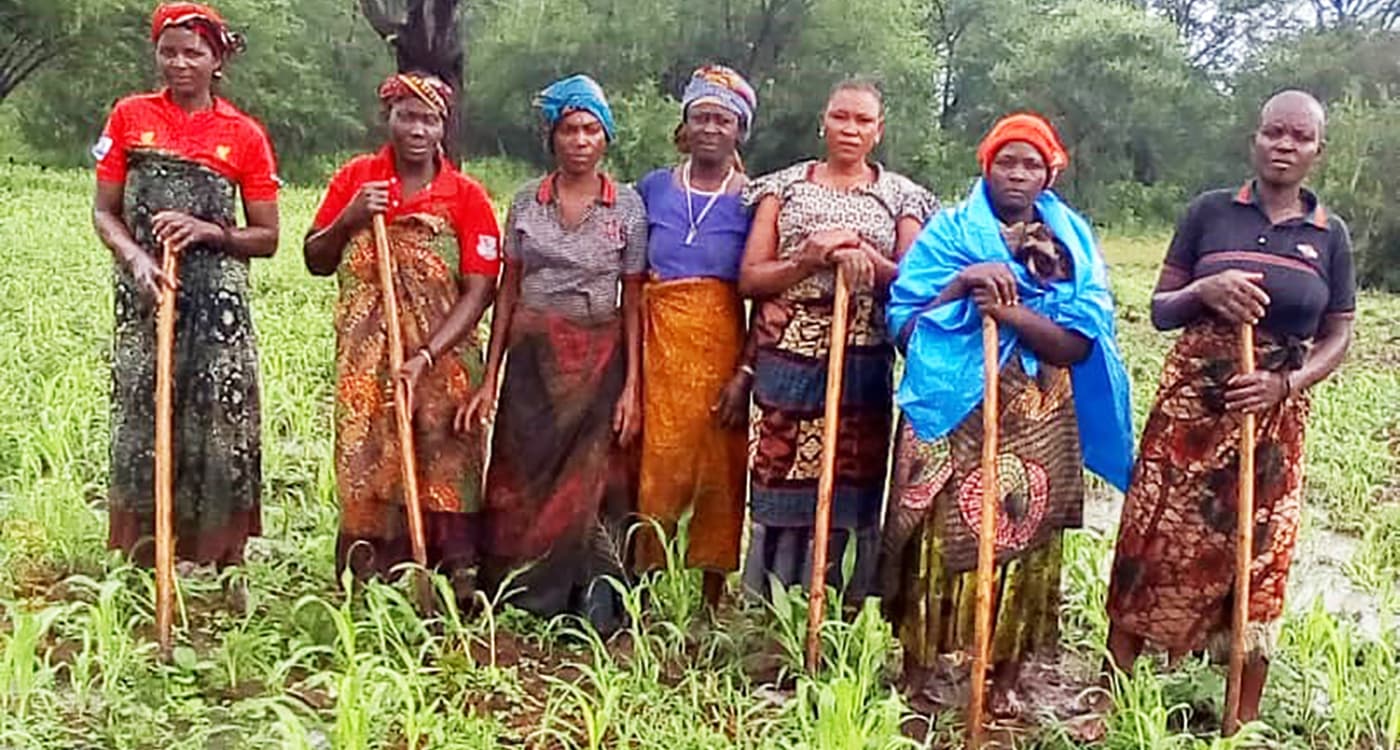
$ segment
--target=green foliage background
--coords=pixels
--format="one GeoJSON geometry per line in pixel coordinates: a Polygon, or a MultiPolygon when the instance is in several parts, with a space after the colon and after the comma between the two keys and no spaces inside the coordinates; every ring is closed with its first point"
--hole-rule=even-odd
{"type": "MultiPolygon", "coordinates": [[[[708,60],[732,64],[750,77],[761,95],[757,127],[746,154],[751,172],[772,170],[817,151],[817,117],[831,84],[853,74],[875,79],[885,90],[889,129],[879,157],[951,200],[960,197],[977,171],[971,154],[983,132],[1000,114],[1024,108],[1044,112],[1058,123],[1075,157],[1059,188],[1101,224],[1134,230],[1166,227],[1192,193],[1245,178],[1245,144],[1260,101],[1283,86],[1310,89],[1332,107],[1331,152],[1317,181],[1335,212],[1350,220],[1369,283],[1400,285],[1392,260],[1400,256],[1400,230],[1381,205],[1400,191],[1394,92],[1400,85],[1400,35],[1367,16],[1312,18],[1296,0],[746,0],[463,0],[461,21],[469,53],[461,139],[471,157],[500,157],[545,166],[532,95],[555,77],[584,70],[601,81],[617,106],[621,133],[610,166],[627,179],[675,159],[669,136],[678,116],[676,98],[690,70],[708,60]],[[1214,30],[1229,29],[1231,43],[1211,54],[1214,30]]],[[[374,147],[380,135],[374,88],[392,66],[392,56],[350,0],[220,0],[219,9],[249,38],[249,53],[232,64],[223,93],[268,125],[289,180],[317,185],[346,154],[374,147]]],[[[146,37],[151,0],[0,0],[0,18],[28,18],[30,28],[62,29],[62,53],[0,104],[0,145],[14,160],[81,167],[114,99],[157,83],[146,37]]]]}

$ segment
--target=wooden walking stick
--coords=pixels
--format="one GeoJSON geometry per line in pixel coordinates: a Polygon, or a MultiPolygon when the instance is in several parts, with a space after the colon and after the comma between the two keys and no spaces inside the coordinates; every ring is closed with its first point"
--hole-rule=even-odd
{"type": "MultiPolygon", "coordinates": [[[[378,213],[373,216],[373,229],[383,301],[388,343],[390,376],[394,394],[394,405],[401,460],[404,501],[413,557],[418,566],[426,572],[427,560],[425,533],[417,480],[416,456],[408,391],[398,376],[404,362],[404,354],[397,296],[394,281],[393,261],[390,252],[384,215],[378,213]]],[[[413,574],[420,607],[425,611],[432,610],[431,590],[426,576],[420,571],[413,574]]]]}
{"type": "Polygon", "coordinates": [[[995,542],[998,507],[1000,503],[997,464],[999,436],[999,337],[996,320],[984,315],[982,319],[984,362],[983,439],[981,461],[981,478],[982,496],[978,534],[978,555],[975,621],[975,650],[970,677],[970,696],[967,720],[969,747],[975,750],[982,747],[984,728],[985,683],[990,659],[992,632],[992,612],[994,604],[993,579],[995,568],[995,542]]]}
{"type": "Polygon", "coordinates": [[[843,381],[850,295],[848,281],[839,265],[835,274],[835,284],[826,386],[821,463],[812,544],[806,664],[809,673],[815,674],[819,668],[820,650],[820,628],[824,615],[826,592],[826,573],[831,512],[834,496],[836,454],[839,429],[839,415],[843,381]]]}
{"type": "MultiPolygon", "coordinates": [[[[1252,412],[1243,416],[1239,450],[1235,580],[1231,640],[1227,684],[1226,705],[1222,728],[1224,736],[1231,736],[1238,730],[1242,682],[1247,643],[1254,524],[1256,417],[1252,412]]],[[[1242,374],[1252,373],[1256,369],[1254,345],[1254,326],[1245,322],[1240,329],[1239,350],[1242,374]]]]}
{"type": "Polygon", "coordinates": [[[170,286],[161,289],[157,302],[154,464],[156,615],[157,640],[161,658],[169,660],[171,647],[175,578],[174,500],[173,413],[173,384],[174,348],[177,293],[173,286],[178,274],[178,255],[168,241],[163,244],[162,271],[170,286]]]}

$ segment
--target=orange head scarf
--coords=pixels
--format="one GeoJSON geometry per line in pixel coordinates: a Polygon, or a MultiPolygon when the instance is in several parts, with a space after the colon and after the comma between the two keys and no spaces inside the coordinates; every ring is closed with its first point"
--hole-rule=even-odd
{"type": "Polygon", "coordinates": [[[191,29],[204,38],[218,57],[223,58],[243,50],[244,42],[242,36],[231,31],[222,16],[212,7],[197,3],[177,2],[160,4],[153,13],[151,20],[151,41],[155,43],[166,29],[172,27],[183,27],[191,29]]]}
{"type": "Polygon", "coordinates": [[[1069,163],[1069,155],[1056,130],[1045,117],[1032,113],[1016,113],[1003,118],[997,122],[979,145],[977,157],[984,175],[989,171],[994,159],[1006,144],[1019,141],[1028,143],[1037,150],[1045,161],[1049,174],[1046,187],[1052,185],[1059,174],[1069,163]]]}

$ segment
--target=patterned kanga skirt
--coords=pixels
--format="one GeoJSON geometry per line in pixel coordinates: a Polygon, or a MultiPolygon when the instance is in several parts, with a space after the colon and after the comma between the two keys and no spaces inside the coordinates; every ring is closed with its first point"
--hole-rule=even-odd
{"type": "MultiPolygon", "coordinates": [[[[1224,392],[1228,381],[1238,370],[1238,335],[1235,328],[1214,322],[1195,325],[1185,331],[1167,358],[1157,397],[1142,436],[1139,458],[1125,502],[1110,584],[1108,611],[1114,626],[1169,650],[1174,655],[1205,649],[1231,628],[1241,415],[1224,411],[1224,392]]],[[[1307,396],[1299,392],[1257,418],[1254,535],[1254,555],[1251,572],[1249,650],[1266,654],[1273,645],[1302,512],[1304,429],[1309,408],[1307,396]]],[[[1255,343],[1260,368],[1274,370],[1297,367],[1297,348],[1284,346],[1261,332],[1255,343]]]]}
{"type": "MultiPolygon", "coordinates": [[[[648,283],[645,290],[643,380],[652,386],[645,389],[639,499],[639,512],[645,521],[655,521],[667,534],[674,534],[681,517],[689,511],[687,565],[711,571],[734,571],[738,565],[744,506],[747,463],[747,437],[744,429],[721,426],[713,407],[738,366],[744,343],[744,308],[732,282],[697,278],[648,283]]],[[[664,566],[667,560],[650,524],[637,531],[636,566],[641,571],[664,566]]]]}
{"type": "MultiPolygon", "coordinates": [[[[336,550],[337,570],[350,569],[358,576],[384,575],[413,557],[404,503],[402,461],[393,397],[383,292],[372,233],[364,230],[352,238],[338,272],[340,292],[336,310],[337,368],[335,464],[341,515],[336,550]]],[[[483,366],[480,348],[474,334],[452,351],[442,353],[417,384],[414,396],[413,433],[428,566],[451,572],[475,565],[484,442],[478,429],[462,436],[453,429],[456,411],[480,384],[483,366]]],[[[404,349],[412,353],[421,348],[449,314],[459,295],[458,244],[448,222],[433,213],[399,216],[387,228],[404,349]]]]}
{"type": "MultiPolygon", "coordinates": [[[[224,565],[242,562],[246,538],[260,533],[260,418],[257,355],[249,303],[249,262],[207,247],[193,246],[180,255],[174,354],[173,431],[176,552],[180,559],[224,565]]],[[[127,551],[139,564],[150,565],[154,556],[154,468],[155,302],[137,288],[125,266],[115,269],[115,324],[113,341],[110,428],[109,547],[127,551]]],[[[137,242],[159,261],[163,254],[151,228],[151,219],[162,210],[181,211],[203,220],[230,226],[234,221],[235,185],[210,169],[172,155],[138,151],[131,155],[124,200],[124,220],[137,242]]]]}
{"type": "MultiPolygon", "coordinates": [[[[1084,490],[1078,431],[1068,371],[1042,364],[1039,378],[1027,377],[1015,356],[1000,377],[1001,412],[997,479],[1001,504],[997,513],[992,658],[999,663],[1053,648],[1058,643],[1063,531],[1081,525],[1084,490]]],[[[901,425],[895,459],[894,492],[884,531],[881,576],[886,614],[895,626],[910,664],[930,669],[939,655],[973,650],[975,641],[977,543],[983,492],[981,470],[982,410],[979,405],[950,435],[934,440],[921,440],[907,422],[901,425]]]]}
{"type": "Polygon", "coordinates": [[[484,589],[493,596],[504,584],[512,604],[545,618],[569,612],[585,616],[600,632],[610,633],[622,624],[621,603],[605,576],[625,581],[623,553],[626,531],[635,509],[635,453],[617,447],[611,419],[625,380],[625,351],[620,317],[588,323],[522,305],[513,314],[505,375],[500,394],[485,501],[481,579],[484,589]]]}
{"type": "MultiPolygon", "coordinates": [[[[818,300],[773,299],[760,304],[756,335],[760,337],[753,397],[759,414],[755,427],[756,439],[750,483],[751,539],[745,567],[745,585],[751,592],[766,593],[771,578],[786,586],[810,581],[810,550],[821,464],[832,307],[830,298],[818,300]]],[[[883,307],[868,295],[857,295],[853,300],[841,398],[827,581],[843,590],[850,604],[873,593],[879,546],[879,524],[885,494],[893,413],[892,378],[894,353],[883,332],[883,307]],[[853,540],[856,547],[855,566],[849,581],[839,580],[843,551],[853,540]]]]}

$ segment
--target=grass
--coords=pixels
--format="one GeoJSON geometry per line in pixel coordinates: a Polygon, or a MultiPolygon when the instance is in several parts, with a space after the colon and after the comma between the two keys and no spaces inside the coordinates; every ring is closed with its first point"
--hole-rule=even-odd
{"type": "MultiPolygon", "coordinates": [[[[331,464],[332,282],[306,275],[297,248],[318,191],[290,188],[283,199],[283,254],[255,266],[255,310],[264,382],[265,537],[254,541],[249,552],[250,615],[233,616],[219,610],[216,579],[182,580],[174,660],[161,664],[151,643],[151,579],[105,551],[107,360],[111,321],[110,262],[89,228],[89,176],[0,165],[0,383],[0,648],[0,748],[876,748],[956,746],[960,716],[919,717],[889,685],[896,640],[871,605],[850,623],[833,618],[824,633],[825,672],[813,679],[799,673],[805,599],[783,591],[771,609],[739,608],[714,626],[700,608],[698,575],[670,567],[624,592],[630,610],[647,613],[607,645],[573,619],[540,622],[494,600],[473,618],[451,609],[424,620],[397,586],[378,584],[352,589],[334,580],[332,547],[337,513],[331,464]]],[[[1196,660],[1169,672],[1150,662],[1119,684],[1105,748],[1230,748],[1246,742],[1294,748],[1393,748],[1400,739],[1399,665],[1392,584],[1400,567],[1400,416],[1400,298],[1363,294],[1357,343],[1345,371],[1318,389],[1309,437],[1309,518],[1305,534],[1338,531],[1359,540],[1346,573],[1374,595],[1381,626],[1369,630],[1305,601],[1288,616],[1261,723],[1229,743],[1218,738],[1213,718],[1223,693],[1219,672],[1196,660]]],[[[1114,237],[1107,243],[1140,424],[1170,339],[1151,330],[1146,305],[1164,239],[1114,237]]],[[[1066,547],[1064,646],[1081,664],[1096,663],[1106,627],[1102,608],[1112,536],[1088,530],[1071,534],[1066,547]]],[[[1053,726],[1018,741],[1022,747],[1072,747],[1064,730],[1053,726]]],[[[494,165],[491,189],[504,198],[509,168],[494,165]]]]}

